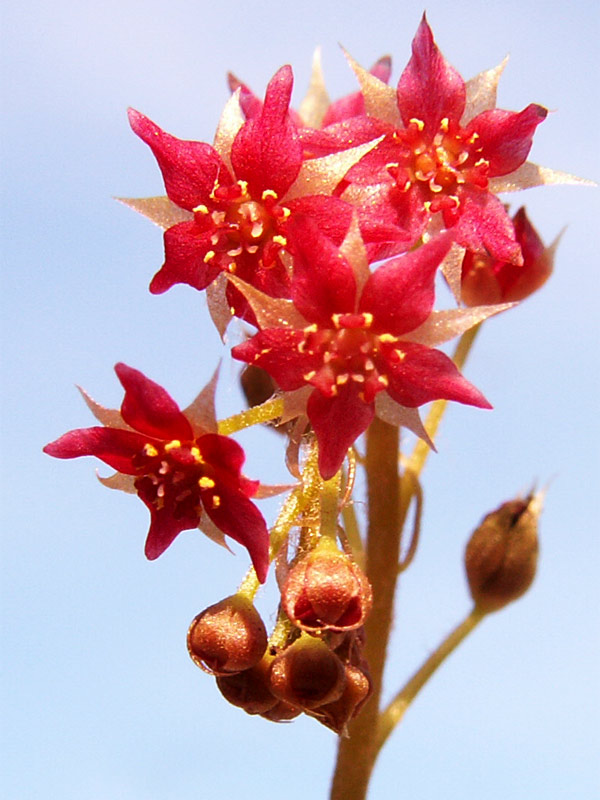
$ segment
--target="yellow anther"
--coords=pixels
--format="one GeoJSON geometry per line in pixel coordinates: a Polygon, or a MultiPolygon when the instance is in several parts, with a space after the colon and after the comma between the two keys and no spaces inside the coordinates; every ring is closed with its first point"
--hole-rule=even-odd
{"type": "Polygon", "coordinates": [[[288,218],[290,216],[291,212],[289,208],[285,207],[280,207],[280,211],[282,212],[284,218],[288,218]]]}
{"type": "Polygon", "coordinates": [[[410,118],[409,123],[413,124],[417,127],[419,131],[423,131],[425,126],[424,122],[421,120],[417,118],[410,118]]]}
{"type": "Polygon", "coordinates": [[[309,381],[316,375],[316,372],[317,371],[313,370],[306,373],[302,376],[304,380],[309,381]]]}
{"type": "Polygon", "coordinates": [[[365,327],[369,327],[372,325],[373,321],[373,314],[369,312],[363,312],[362,315],[364,320],[365,326],[365,327]]]}
{"type": "Polygon", "coordinates": [[[338,313],[336,313],[332,315],[332,321],[335,327],[339,329],[340,325],[342,315],[338,313]]]}
{"type": "Polygon", "coordinates": [[[209,210],[207,206],[203,204],[199,204],[199,205],[193,208],[193,212],[205,214],[209,214],[209,210]]]}
{"type": "Polygon", "coordinates": [[[145,443],[143,450],[145,455],[152,458],[152,457],[156,457],[158,455],[158,451],[152,444],[148,443],[146,445],[145,443]]]}
{"type": "Polygon", "coordinates": [[[262,199],[265,200],[270,197],[274,198],[272,199],[277,199],[278,197],[277,193],[273,190],[271,189],[267,189],[263,191],[262,195],[262,199]]]}
{"type": "Polygon", "coordinates": [[[313,323],[303,329],[303,333],[307,334],[315,332],[319,329],[317,325],[313,323]]]}
{"type": "Polygon", "coordinates": [[[213,509],[214,509],[218,508],[221,504],[221,499],[219,496],[215,495],[212,498],[212,505],[213,509]]]}
{"type": "Polygon", "coordinates": [[[173,440],[171,441],[165,445],[165,451],[168,452],[174,449],[181,447],[181,441],[179,440],[173,440]]]}
{"type": "Polygon", "coordinates": [[[404,360],[406,356],[405,352],[399,349],[395,349],[394,351],[400,361],[404,360]]]}
{"type": "Polygon", "coordinates": [[[279,234],[272,237],[272,241],[277,244],[281,245],[282,247],[286,247],[287,245],[287,238],[279,234]]]}
{"type": "Polygon", "coordinates": [[[385,387],[388,387],[389,383],[389,381],[386,375],[379,375],[377,379],[379,383],[385,387]]]}
{"type": "Polygon", "coordinates": [[[204,476],[198,480],[198,484],[201,489],[210,489],[214,488],[215,484],[214,480],[208,477],[204,476]]]}
{"type": "Polygon", "coordinates": [[[194,446],[190,448],[190,450],[191,454],[195,461],[200,464],[204,463],[204,460],[202,456],[198,447],[194,446]]]}
{"type": "Polygon", "coordinates": [[[352,380],[357,383],[364,383],[365,381],[365,376],[359,373],[353,373],[351,377],[352,380]]]}
{"type": "Polygon", "coordinates": [[[398,337],[393,336],[392,334],[386,333],[379,336],[379,338],[380,342],[385,343],[394,343],[398,341],[398,337]]]}
{"type": "Polygon", "coordinates": [[[399,162],[390,162],[386,164],[385,167],[387,169],[399,168],[399,162]]]}
{"type": "Polygon", "coordinates": [[[237,183],[243,195],[247,194],[248,184],[248,182],[243,180],[238,180],[237,183]]]}
{"type": "Polygon", "coordinates": [[[449,120],[447,117],[443,117],[440,123],[440,127],[442,131],[447,132],[449,129],[449,120]]]}
{"type": "Polygon", "coordinates": [[[339,374],[336,378],[336,384],[339,385],[343,385],[347,383],[350,377],[348,373],[342,373],[344,374],[339,374]]]}
{"type": "Polygon", "coordinates": [[[214,258],[216,254],[214,250],[208,250],[203,259],[203,263],[207,263],[214,258]]]}

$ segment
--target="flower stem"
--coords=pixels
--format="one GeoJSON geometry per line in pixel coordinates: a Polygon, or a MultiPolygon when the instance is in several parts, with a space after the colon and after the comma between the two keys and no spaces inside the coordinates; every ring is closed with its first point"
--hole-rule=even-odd
{"type": "Polygon", "coordinates": [[[337,761],[331,789],[331,800],[363,800],[366,795],[369,779],[377,754],[377,732],[383,671],[392,618],[392,609],[398,571],[397,567],[400,547],[400,530],[398,524],[399,497],[398,456],[399,433],[397,428],[375,418],[367,433],[366,464],[369,514],[367,550],[367,574],[373,588],[374,606],[365,626],[366,639],[365,655],[369,664],[373,685],[373,694],[359,714],[349,725],[349,738],[340,739],[337,761]]]}
{"type": "Polygon", "coordinates": [[[271,399],[260,405],[251,408],[238,414],[232,416],[218,422],[218,433],[222,435],[227,435],[257,424],[269,422],[281,416],[284,408],[283,398],[279,398],[271,399]]]}
{"type": "Polygon", "coordinates": [[[444,661],[475,628],[486,614],[475,607],[464,620],[454,629],[450,633],[410,679],[389,704],[381,713],[376,738],[376,746],[379,751],[395,727],[401,720],[405,712],[420,691],[444,661]]]}

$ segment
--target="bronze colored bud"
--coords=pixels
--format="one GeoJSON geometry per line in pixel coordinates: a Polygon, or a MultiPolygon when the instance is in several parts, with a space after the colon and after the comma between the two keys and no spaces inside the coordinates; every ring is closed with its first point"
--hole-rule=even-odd
{"type": "Polygon", "coordinates": [[[250,600],[237,593],[207,608],[194,619],[189,628],[187,639],[188,651],[192,660],[201,668],[213,675],[225,675],[249,669],[261,660],[267,646],[267,635],[262,619],[250,600]]]}
{"type": "Polygon", "coordinates": [[[304,709],[314,709],[326,703],[332,702],[340,697],[345,687],[345,673],[343,664],[322,640],[304,634],[289,647],[274,658],[271,669],[270,678],[271,691],[280,699],[294,706],[304,709]]]}
{"type": "Polygon", "coordinates": [[[286,722],[290,721],[302,713],[302,709],[299,708],[283,701],[278,701],[274,707],[261,714],[262,717],[274,722],[286,722]]]}
{"type": "Polygon", "coordinates": [[[314,632],[326,630],[343,632],[358,628],[362,625],[372,606],[372,590],[367,577],[351,558],[338,550],[335,544],[326,538],[322,538],[314,549],[297,563],[290,571],[282,592],[283,605],[291,621],[305,631],[314,632]]]}
{"type": "Polygon", "coordinates": [[[217,686],[227,701],[232,704],[243,709],[249,714],[264,714],[277,705],[278,699],[272,694],[269,684],[269,672],[273,658],[266,654],[260,662],[251,668],[231,675],[217,677],[217,686]]]}
{"type": "Polygon", "coordinates": [[[496,611],[523,595],[531,585],[536,571],[538,551],[537,527],[542,505],[542,496],[539,494],[505,503],[485,517],[468,542],[465,554],[465,566],[471,594],[478,609],[484,612],[496,611]]]}
{"type": "Polygon", "coordinates": [[[344,691],[338,699],[330,703],[321,706],[311,713],[321,723],[335,731],[339,736],[345,733],[347,724],[357,715],[371,694],[372,688],[372,682],[365,662],[361,668],[348,664],[345,667],[346,682],[344,691]]]}
{"type": "Polygon", "coordinates": [[[243,370],[240,376],[241,387],[249,407],[254,407],[260,405],[268,400],[274,394],[276,387],[274,381],[268,372],[260,367],[253,365],[248,365],[243,370]]]}

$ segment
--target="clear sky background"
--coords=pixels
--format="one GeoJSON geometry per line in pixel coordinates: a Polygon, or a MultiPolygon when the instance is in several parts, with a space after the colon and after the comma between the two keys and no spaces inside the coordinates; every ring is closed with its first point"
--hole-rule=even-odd
{"type": "MultiPolygon", "coordinates": [[[[337,42],[366,65],[390,52],[397,82],[423,9],[419,2],[203,2],[140,0],[23,2],[6,7],[3,22],[3,445],[1,486],[3,497],[3,796],[17,800],[186,800],[285,796],[286,800],[326,797],[336,740],[332,733],[306,717],[279,727],[229,706],[188,658],[184,644],[188,623],[201,609],[233,591],[247,568],[246,554],[236,546],[236,558],[194,532],[184,533],[161,559],[151,564],[142,557],[148,514],[138,499],[104,489],[95,479],[92,459],[60,463],[41,454],[43,444],[72,428],[94,424],[73,385],[78,382],[104,404],[117,407],[123,396],[111,366],[121,360],[142,370],[186,405],[209,377],[222,350],[200,294],[180,285],[156,298],[146,286],[162,260],[161,232],[110,197],[162,194],[160,175],[148,148],[129,131],[124,110],[131,104],[179,137],[211,141],[227,92],[224,74],[230,68],[261,93],[270,77],[284,62],[294,65],[297,104],[306,88],[313,48],[320,43],[330,92],[335,98],[356,86],[337,42]]],[[[526,598],[485,621],[426,688],[386,747],[376,769],[371,799],[532,799],[597,797],[598,641],[598,256],[599,194],[594,188],[554,187],[512,195],[515,207],[522,202],[547,243],[567,224],[552,281],[534,298],[486,326],[465,372],[496,406],[492,413],[456,406],[446,419],[427,470],[423,540],[416,562],[402,581],[387,690],[396,689],[469,608],[461,561],[465,540],[484,513],[536,482],[550,485],[541,527],[542,551],[538,580],[526,598]]],[[[427,13],[441,50],[466,78],[511,56],[499,92],[499,106],[518,110],[534,100],[555,111],[537,131],[532,160],[598,180],[598,17],[592,2],[431,2],[427,13]]],[[[284,480],[278,443],[270,433],[239,437],[248,448],[248,476],[284,480]]],[[[240,409],[239,393],[224,384],[219,393],[220,417],[240,409]]],[[[260,603],[268,620],[275,613],[275,593],[267,588],[260,603]]],[[[226,362],[222,377],[234,383],[235,369],[226,362]]],[[[276,505],[264,505],[272,521],[276,505]]]]}

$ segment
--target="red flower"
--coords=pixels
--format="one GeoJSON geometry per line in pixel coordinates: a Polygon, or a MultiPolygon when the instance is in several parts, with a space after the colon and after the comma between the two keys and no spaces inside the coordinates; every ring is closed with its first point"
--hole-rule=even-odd
{"type": "Polygon", "coordinates": [[[121,474],[102,481],[112,487],[136,492],[150,510],[151,522],[145,548],[146,557],[153,560],[164,552],[182,530],[199,527],[219,541],[225,533],[247,548],[260,581],[265,582],[268,565],[268,536],[265,520],[249,498],[257,492],[259,482],[246,479],[240,472],[245,458],[242,447],[227,437],[209,432],[200,424],[193,404],[185,415],[165,390],[138,371],[120,363],[114,368],[126,392],[120,412],[109,411],[88,400],[90,407],[106,426],[73,430],[45,447],[44,452],[58,458],[74,458],[87,455],[96,456],[121,474]]]}
{"type": "MultiPolygon", "coordinates": [[[[229,102],[216,135],[214,147],[202,142],[180,140],[165,132],[138,111],[129,110],[131,127],[151,148],[162,172],[170,205],[157,204],[158,199],[124,201],[164,225],[165,263],[151,282],[150,292],[162,293],[176,283],[186,283],[199,290],[206,288],[223,272],[233,273],[272,297],[289,297],[289,269],[287,224],[290,217],[298,211],[312,216],[324,232],[340,244],[350,224],[352,208],[339,198],[329,196],[345,173],[367,150],[357,150],[354,156],[346,154],[317,163],[313,159],[303,171],[303,151],[289,113],[293,76],[290,66],[283,66],[268,84],[264,102],[253,116],[244,124],[236,94],[229,102]]],[[[228,301],[235,314],[253,320],[246,302],[233,286],[228,285],[228,301]]]]}
{"type": "MultiPolygon", "coordinates": [[[[491,407],[481,393],[461,376],[451,360],[443,353],[426,345],[434,327],[428,329],[427,322],[432,315],[435,272],[451,243],[450,234],[443,234],[412,253],[385,263],[372,274],[356,276],[348,259],[307,220],[294,221],[296,248],[292,298],[297,310],[288,320],[282,319],[278,327],[267,327],[257,313],[261,330],[251,339],[233,348],[233,357],[266,369],[284,391],[293,391],[307,385],[314,388],[307,401],[307,413],[319,443],[319,468],[324,479],[331,478],[340,467],[349,447],[367,428],[374,416],[376,395],[385,391],[400,406],[411,409],[438,398],[445,398],[481,407],[491,407]]],[[[454,317],[472,314],[458,309],[454,317]]],[[[475,323],[469,319],[466,329],[475,323]]],[[[438,337],[439,342],[450,336],[438,337]]]]}
{"type": "Polygon", "coordinates": [[[489,256],[466,251],[462,264],[461,289],[461,300],[468,306],[523,300],[542,286],[552,273],[554,252],[558,239],[549,248],[545,247],[537,232],[530,222],[523,207],[515,215],[512,220],[516,239],[520,246],[523,254],[523,265],[517,265],[495,259],[489,256]]]}
{"type": "MultiPolygon", "coordinates": [[[[386,126],[386,138],[350,172],[346,179],[359,185],[379,184],[384,193],[376,201],[390,205],[386,215],[397,214],[397,224],[403,231],[410,230],[416,239],[424,232],[432,216],[439,212],[446,228],[456,226],[456,240],[471,250],[514,263],[522,263],[520,248],[515,240],[510,221],[501,203],[494,195],[494,179],[514,174],[524,163],[530,150],[535,129],[546,118],[547,110],[532,103],[519,113],[495,108],[495,91],[501,68],[470,82],[469,91],[461,76],[446,61],[434,41],[430,28],[424,15],[412,45],[412,57],[400,78],[395,96],[383,85],[356,66],[368,99],[367,113],[386,126]]],[[[360,203],[360,191],[350,191],[345,197],[354,203],[360,203]]]]}

